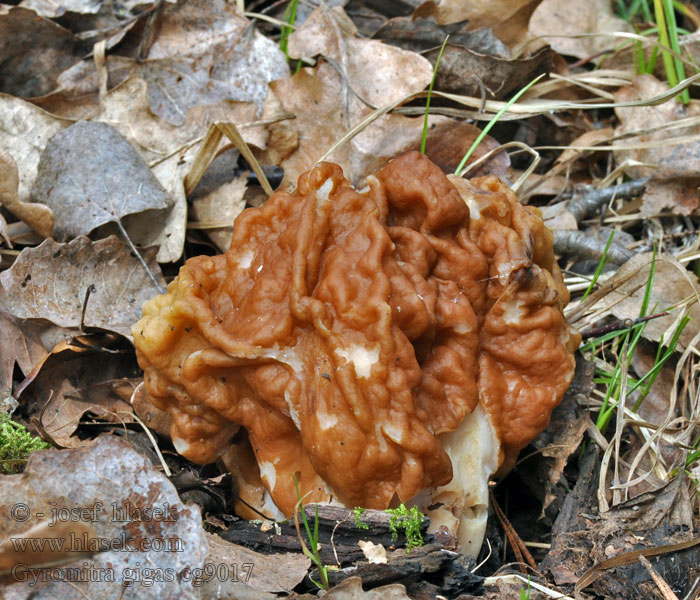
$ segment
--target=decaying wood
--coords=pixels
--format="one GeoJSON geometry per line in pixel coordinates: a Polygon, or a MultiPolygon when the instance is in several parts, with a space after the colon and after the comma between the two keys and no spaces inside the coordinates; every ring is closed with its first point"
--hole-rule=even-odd
{"type": "MultiPolygon", "coordinates": [[[[398,530],[398,536],[394,540],[391,528],[391,515],[381,511],[366,509],[359,519],[368,529],[360,528],[356,525],[354,511],[334,506],[318,505],[320,555],[325,564],[346,565],[365,558],[358,544],[359,540],[368,540],[376,544],[381,544],[387,548],[406,548],[406,539],[401,529],[398,530]]],[[[229,531],[219,533],[224,539],[266,553],[293,551],[301,552],[301,548],[293,520],[277,524],[267,522],[242,520],[231,523],[229,531]]],[[[304,510],[309,524],[312,529],[316,518],[315,513],[316,505],[305,505],[304,510]]],[[[427,517],[421,526],[425,542],[431,542],[433,538],[425,533],[429,523],[427,517]]]]}
{"type": "MultiPolygon", "coordinates": [[[[369,588],[396,582],[404,583],[411,594],[411,582],[414,586],[430,578],[432,583],[427,590],[425,585],[420,586],[422,593],[431,592],[433,598],[436,594],[454,596],[458,593],[479,593],[481,590],[483,578],[471,572],[472,565],[468,559],[458,553],[443,549],[440,544],[433,543],[414,549],[407,553],[405,549],[398,549],[388,554],[386,564],[374,564],[364,561],[341,570],[329,570],[328,574],[331,585],[335,585],[352,576],[360,576],[364,586],[369,588]]],[[[316,578],[316,574],[312,572],[311,577],[316,578]]]]}
{"type": "MultiPolygon", "coordinates": [[[[382,511],[364,510],[359,519],[366,529],[357,526],[354,511],[334,506],[318,505],[319,551],[322,562],[329,567],[328,577],[331,587],[353,576],[361,577],[364,588],[372,588],[398,581],[406,585],[412,597],[434,597],[438,594],[455,597],[461,593],[480,593],[483,578],[472,573],[473,561],[456,552],[447,549],[432,536],[425,533],[429,523],[427,518],[423,521],[422,532],[426,545],[406,551],[406,539],[400,528],[397,538],[393,539],[390,515],[382,511]],[[387,563],[381,564],[368,562],[358,544],[361,539],[385,546],[387,553],[387,563]]],[[[292,520],[280,523],[241,520],[231,524],[228,531],[218,533],[224,539],[265,553],[301,552],[301,545],[292,520]]],[[[316,505],[308,505],[303,508],[312,531],[316,518],[316,505]]],[[[310,578],[318,580],[318,571],[311,571],[310,578]]]]}

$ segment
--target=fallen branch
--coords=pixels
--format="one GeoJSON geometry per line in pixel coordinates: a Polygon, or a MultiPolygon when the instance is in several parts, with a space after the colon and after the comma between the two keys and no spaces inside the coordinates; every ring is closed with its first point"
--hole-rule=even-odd
{"type": "Polygon", "coordinates": [[[598,212],[602,206],[607,205],[612,199],[629,198],[633,198],[642,194],[650,177],[645,177],[601,189],[594,189],[573,198],[569,202],[567,206],[568,211],[572,213],[576,219],[578,224],[585,218],[598,212]]]}
{"type": "MultiPolygon", "coordinates": [[[[589,233],[573,230],[554,230],[554,252],[559,255],[572,255],[581,259],[589,259],[599,261],[605,253],[605,248],[607,244],[607,240],[600,240],[594,237],[589,233]]],[[[607,257],[609,262],[616,265],[621,265],[633,256],[633,252],[618,244],[613,241],[610,245],[607,252],[607,257]]]]}

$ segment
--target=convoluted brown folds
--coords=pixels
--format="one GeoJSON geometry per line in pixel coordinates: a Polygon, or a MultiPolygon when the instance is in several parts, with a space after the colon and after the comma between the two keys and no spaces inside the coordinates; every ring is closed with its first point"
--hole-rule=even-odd
{"type": "Polygon", "coordinates": [[[561,311],[569,299],[552,252],[552,238],[536,209],[521,206],[508,188],[494,177],[466,180],[446,176],[426,158],[415,152],[398,157],[370,179],[367,191],[355,191],[335,164],[323,163],[301,176],[296,193],[276,192],[262,208],[248,208],[236,220],[232,244],[225,256],[190,258],[164,294],[148,302],[133,332],[150,399],[175,418],[171,434],[177,450],[195,462],[210,462],[228,450],[240,426],[246,430],[258,469],[248,448],[236,445],[240,485],[258,491],[257,507],[277,507],[290,516],[297,501],[293,476],[296,472],[306,501],[333,501],[349,506],[387,508],[394,499],[444,505],[448,510],[442,524],[458,530],[460,518],[484,505],[484,484],[495,470],[511,466],[518,452],[544,428],[572,378],[579,335],[566,324],[561,311]],[[473,470],[483,483],[477,491],[466,489],[473,470]]]}

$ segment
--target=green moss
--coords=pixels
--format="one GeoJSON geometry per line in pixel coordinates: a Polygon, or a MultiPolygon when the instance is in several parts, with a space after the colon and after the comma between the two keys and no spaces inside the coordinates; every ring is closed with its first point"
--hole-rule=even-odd
{"type": "Polygon", "coordinates": [[[423,522],[424,516],[418,508],[414,506],[409,509],[402,503],[398,508],[385,510],[391,515],[390,526],[393,541],[398,538],[398,530],[403,529],[407,542],[407,552],[415,547],[419,547],[423,545],[423,538],[421,532],[421,527],[423,522]]]}
{"type": "Polygon", "coordinates": [[[354,507],[353,511],[354,517],[354,521],[355,525],[358,529],[369,530],[369,525],[361,521],[362,516],[367,509],[360,507],[354,507]]]}
{"type": "Polygon", "coordinates": [[[49,448],[51,446],[39,438],[29,433],[25,427],[14,421],[6,413],[0,413],[0,459],[1,471],[5,473],[19,473],[22,469],[22,464],[28,457],[31,452],[36,450],[49,448]]]}

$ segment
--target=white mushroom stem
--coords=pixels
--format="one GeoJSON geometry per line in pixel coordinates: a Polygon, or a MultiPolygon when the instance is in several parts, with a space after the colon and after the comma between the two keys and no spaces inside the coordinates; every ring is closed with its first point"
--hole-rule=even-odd
{"type": "Polygon", "coordinates": [[[464,555],[476,558],[481,548],[487,523],[489,495],[488,482],[499,466],[500,442],[488,416],[479,404],[474,411],[466,417],[455,431],[444,433],[439,436],[442,445],[450,457],[453,468],[453,478],[448,484],[437,488],[425,496],[421,493],[420,504],[425,507],[424,511],[430,519],[429,532],[435,533],[442,527],[447,528],[460,541],[464,555]],[[437,504],[441,505],[431,511],[426,508],[437,504]]]}

